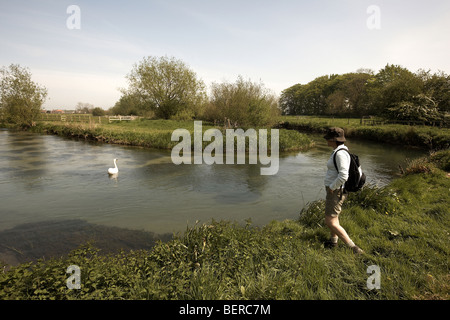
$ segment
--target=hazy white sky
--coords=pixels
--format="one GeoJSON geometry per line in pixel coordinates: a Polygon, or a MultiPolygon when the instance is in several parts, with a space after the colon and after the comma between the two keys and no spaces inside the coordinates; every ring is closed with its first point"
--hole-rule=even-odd
{"type": "Polygon", "coordinates": [[[187,63],[208,86],[213,82],[235,81],[238,75],[263,83],[277,94],[296,83],[306,83],[321,75],[352,72],[360,68],[369,68],[377,72],[387,64],[398,64],[414,72],[421,68],[450,73],[450,1],[446,0],[385,0],[320,0],[312,1],[290,0],[160,0],[134,1],[18,0],[12,1],[0,0],[0,67],[14,63],[30,69],[34,80],[48,89],[49,98],[43,107],[50,109],[74,109],[78,101],[109,109],[120,97],[119,87],[128,87],[125,77],[136,63],[146,56],[172,56],[187,63]],[[67,9],[74,4],[80,9],[79,15],[67,9]],[[373,6],[379,10],[379,14],[372,10],[373,6]]]}

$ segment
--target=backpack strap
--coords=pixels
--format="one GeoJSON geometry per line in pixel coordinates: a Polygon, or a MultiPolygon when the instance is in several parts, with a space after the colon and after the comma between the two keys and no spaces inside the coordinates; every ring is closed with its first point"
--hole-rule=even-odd
{"type": "Polygon", "coordinates": [[[338,174],[339,172],[336,161],[336,153],[341,150],[345,150],[346,151],[350,154],[350,153],[347,149],[341,148],[342,149],[338,149],[337,152],[336,150],[333,156],[333,159],[334,165],[336,169],[337,172],[338,170],[338,174]]]}
{"type": "MultiPolygon", "coordinates": [[[[334,165],[336,169],[337,172],[339,173],[339,172],[336,161],[336,153],[341,150],[345,150],[346,151],[350,154],[350,153],[347,149],[341,148],[334,152],[333,159],[334,165]]],[[[340,199],[342,199],[342,196],[345,190],[345,186],[344,189],[342,184],[340,188],[341,190],[341,194],[340,199]]]]}

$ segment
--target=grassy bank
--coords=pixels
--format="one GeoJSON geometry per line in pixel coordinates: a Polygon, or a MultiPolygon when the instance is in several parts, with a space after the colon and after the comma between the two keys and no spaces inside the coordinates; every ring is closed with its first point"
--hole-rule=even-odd
{"type": "Polygon", "coordinates": [[[280,127],[282,128],[307,132],[323,133],[328,128],[334,126],[342,127],[345,131],[345,135],[350,138],[365,139],[379,142],[419,147],[434,150],[446,149],[450,147],[450,128],[444,128],[425,126],[413,126],[397,124],[375,125],[362,125],[360,119],[353,118],[349,119],[342,119],[324,118],[304,116],[282,116],[280,122],[280,127]]]}
{"type": "Polygon", "coordinates": [[[414,161],[402,176],[383,188],[368,186],[357,194],[352,194],[345,204],[341,222],[356,243],[366,251],[364,255],[356,256],[343,244],[332,250],[324,248],[322,242],[328,238],[328,233],[323,224],[324,201],[320,200],[312,203],[300,213],[298,220],[275,221],[261,228],[252,227],[250,223],[245,226],[223,221],[196,225],[167,243],[158,243],[153,249],[104,256],[93,246],[83,247],[62,258],[20,265],[0,275],[0,299],[7,299],[385,299],[449,299],[449,271],[448,266],[450,222],[448,213],[450,180],[447,172],[450,167],[450,150],[445,150],[427,158],[414,161]],[[68,290],[66,268],[75,264],[81,268],[81,290],[68,290]],[[367,289],[367,268],[372,265],[380,266],[381,289],[367,289]]]}
{"type": "MultiPolygon", "coordinates": [[[[87,140],[126,145],[138,146],[162,149],[171,149],[180,142],[170,140],[174,130],[179,129],[187,129],[191,134],[191,141],[193,146],[194,121],[154,120],[137,120],[125,122],[106,124],[90,123],[92,124],[82,123],[40,122],[30,130],[37,132],[53,134],[62,136],[87,140]]],[[[279,129],[279,151],[305,150],[311,147],[313,143],[306,135],[292,130],[279,129]]],[[[203,121],[202,126],[203,133],[209,129],[224,129],[219,127],[215,127],[203,121]]],[[[270,150],[270,130],[268,130],[268,147],[270,150]]],[[[225,138],[225,133],[223,132],[224,141],[223,146],[226,147],[225,138]]],[[[203,146],[207,146],[210,142],[203,142],[203,146]]]]}

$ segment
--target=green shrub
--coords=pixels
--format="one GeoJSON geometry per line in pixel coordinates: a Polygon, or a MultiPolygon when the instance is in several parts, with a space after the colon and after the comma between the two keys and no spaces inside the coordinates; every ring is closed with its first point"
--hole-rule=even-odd
{"type": "Polygon", "coordinates": [[[275,124],[280,113],[277,100],[274,94],[264,87],[263,83],[254,83],[249,80],[245,81],[242,77],[239,77],[235,83],[213,83],[212,85],[210,102],[205,113],[206,119],[212,121],[216,120],[221,124],[225,119],[229,120],[231,125],[244,128],[271,127],[275,124]]]}

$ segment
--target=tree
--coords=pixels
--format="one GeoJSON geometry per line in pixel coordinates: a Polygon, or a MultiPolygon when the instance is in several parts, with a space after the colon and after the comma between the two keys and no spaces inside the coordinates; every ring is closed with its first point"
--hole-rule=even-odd
{"type": "Polygon", "coordinates": [[[424,84],[424,93],[435,101],[437,109],[442,113],[446,113],[450,112],[450,75],[448,75],[444,72],[441,71],[433,74],[429,71],[419,70],[418,75],[423,80],[424,84]]]}
{"type": "Polygon", "coordinates": [[[349,101],[345,94],[344,90],[339,89],[335,91],[328,96],[326,100],[327,108],[324,110],[326,110],[326,114],[330,115],[343,114],[348,114],[350,110],[350,106],[349,101]]]}
{"type": "Polygon", "coordinates": [[[397,119],[410,119],[414,115],[421,119],[436,120],[442,118],[450,109],[450,76],[442,72],[434,74],[422,70],[415,74],[400,66],[388,64],[376,74],[370,69],[358,69],[356,73],[350,73],[339,75],[321,76],[304,85],[297,84],[283,91],[280,100],[280,104],[284,114],[326,115],[351,116],[376,115],[397,119]]]}
{"type": "Polygon", "coordinates": [[[326,75],[324,76],[318,77],[309,83],[306,88],[305,97],[305,109],[307,110],[307,114],[318,115],[326,114],[328,108],[327,99],[329,95],[333,93],[336,89],[339,81],[338,75],[326,75]]]}
{"type": "Polygon", "coordinates": [[[365,114],[363,102],[364,98],[366,94],[366,85],[369,79],[374,76],[371,70],[364,69],[360,69],[355,73],[348,73],[343,75],[343,79],[339,89],[343,92],[347,109],[345,111],[350,115],[357,116],[361,116],[365,114]]]}
{"type": "Polygon", "coordinates": [[[31,74],[27,68],[24,68],[19,65],[11,64],[8,68],[4,67],[0,69],[0,112],[4,121],[23,127],[29,127],[33,125],[36,118],[39,115],[42,104],[46,101],[47,92],[46,88],[36,83],[31,80],[31,74]]]}
{"type": "Polygon", "coordinates": [[[194,117],[199,116],[206,101],[205,85],[187,65],[183,62],[174,58],[149,56],[144,58],[141,62],[135,64],[130,74],[126,75],[129,82],[129,89],[123,93],[137,95],[141,98],[148,109],[154,110],[156,116],[160,118],[168,119],[179,113],[191,112],[194,117]]]}
{"type": "Polygon", "coordinates": [[[399,120],[420,121],[430,122],[435,121],[439,121],[443,119],[443,115],[438,111],[437,107],[437,103],[431,98],[423,94],[418,94],[420,95],[415,96],[408,101],[403,101],[392,107],[388,109],[390,113],[390,118],[399,120]]]}
{"type": "Polygon", "coordinates": [[[396,107],[400,102],[409,101],[414,97],[422,93],[423,87],[423,82],[419,77],[405,68],[397,65],[390,65],[388,64],[382,69],[372,78],[368,82],[366,101],[366,107],[367,111],[375,115],[387,115],[389,108],[396,107]]]}
{"type": "Polygon", "coordinates": [[[120,99],[115,104],[110,110],[110,113],[114,115],[129,115],[151,117],[154,115],[154,111],[150,109],[150,105],[147,103],[141,98],[139,94],[135,93],[124,93],[120,99]]]}
{"type": "Polygon", "coordinates": [[[84,114],[88,114],[92,113],[93,108],[94,110],[94,105],[93,105],[89,103],[78,102],[76,106],[76,113],[84,114]]]}
{"type": "Polygon", "coordinates": [[[330,112],[334,113],[336,106],[335,104],[330,110],[328,102],[340,103],[342,95],[338,96],[337,94],[328,101],[327,102],[328,97],[336,91],[341,80],[342,76],[336,75],[324,76],[318,77],[312,81],[304,85],[297,84],[292,87],[285,90],[283,92],[280,99],[280,103],[284,112],[288,111],[292,114],[317,115],[326,114],[330,112]]]}
{"type": "Polygon", "coordinates": [[[104,116],[105,114],[105,110],[99,107],[96,107],[92,109],[92,115],[95,116],[104,116]]]}
{"type": "Polygon", "coordinates": [[[273,125],[277,115],[280,114],[277,97],[261,83],[252,82],[251,80],[244,80],[240,75],[235,83],[226,82],[220,83],[213,83],[211,86],[211,95],[207,113],[210,120],[215,120],[222,121],[226,118],[230,120],[232,124],[236,124],[240,127],[244,128],[255,127],[263,127],[273,125]]]}
{"type": "Polygon", "coordinates": [[[303,85],[301,84],[296,84],[282,91],[279,101],[281,111],[283,115],[292,115],[301,114],[298,94],[301,90],[303,85]]]}

